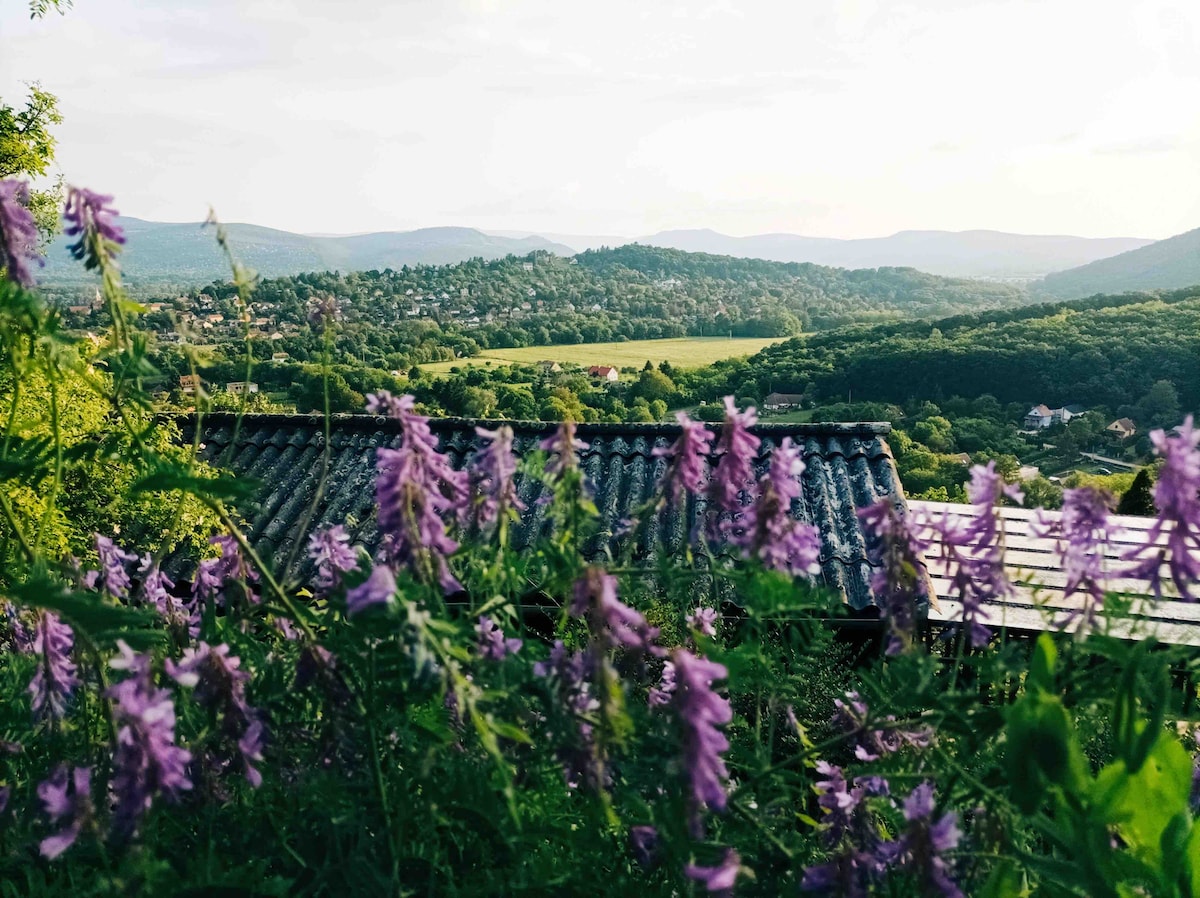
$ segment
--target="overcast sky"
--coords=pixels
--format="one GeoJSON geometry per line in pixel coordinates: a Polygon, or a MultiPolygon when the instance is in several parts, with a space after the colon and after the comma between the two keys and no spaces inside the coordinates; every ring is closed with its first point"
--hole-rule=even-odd
{"type": "Polygon", "coordinates": [[[448,225],[637,237],[665,228],[709,228],[739,235],[777,231],[836,237],[880,236],[904,229],[996,229],[1030,233],[1162,237],[1200,226],[1200,3],[1135,0],[1036,0],[1029,2],[822,0],[390,0],[79,0],[68,14],[30,22],[26,0],[0,0],[0,98],[13,104],[31,79],[61,97],[58,166],[69,181],[116,194],[122,213],[157,220],[199,220],[212,204],[222,218],[306,232],[341,233],[448,225]]]}

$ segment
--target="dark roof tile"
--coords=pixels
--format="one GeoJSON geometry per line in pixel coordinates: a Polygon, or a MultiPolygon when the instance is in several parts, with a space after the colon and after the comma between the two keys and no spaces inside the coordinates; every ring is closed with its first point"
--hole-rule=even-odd
{"type": "MultiPolygon", "coordinates": [[[[787,436],[802,445],[806,466],[802,495],[793,512],[818,527],[823,545],[821,582],[841,593],[851,606],[859,610],[873,604],[866,544],[854,510],[885,496],[903,509],[903,495],[885,435],[891,430],[887,424],[761,424],[753,429],[763,440],[756,466],[760,474],[767,467],[769,452],[787,436]]],[[[249,538],[259,552],[281,566],[302,534],[295,533],[313,501],[320,480],[325,424],[320,416],[246,415],[238,427],[235,415],[220,413],[203,417],[201,438],[203,459],[261,482],[257,505],[246,510],[249,538]]],[[[632,511],[648,499],[666,469],[666,459],[654,456],[654,449],[669,446],[680,432],[678,426],[663,424],[579,424],[578,435],[589,447],[581,452],[581,466],[593,486],[604,533],[612,538],[632,511]]],[[[373,549],[378,538],[374,520],[374,448],[397,445],[398,425],[385,417],[336,415],[330,425],[330,465],[325,487],[308,530],[327,524],[346,523],[354,541],[373,549]]],[[[433,419],[429,424],[456,466],[462,466],[478,444],[475,427],[507,423],[514,429],[517,454],[531,452],[558,425],[542,422],[484,422],[466,419],[433,419]]],[[[707,507],[703,497],[687,496],[682,508],[670,506],[655,517],[635,555],[650,562],[662,552],[679,553],[707,507]]],[[[543,488],[538,481],[519,483],[519,494],[527,507],[521,525],[513,529],[517,546],[532,543],[546,526],[545,507],[537,502],[543,488]]],[[[186,440],[195,435],[195,418],[182,421],[186,440]]],[[[602,540],[589,549],[601,553],[607,542],[602,540]]]]}

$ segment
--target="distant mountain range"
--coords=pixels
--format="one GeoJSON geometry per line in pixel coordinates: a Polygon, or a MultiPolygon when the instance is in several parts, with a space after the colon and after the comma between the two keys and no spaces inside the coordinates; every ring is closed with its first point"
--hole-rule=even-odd
{"type": "Polygon", "coordinates": [[[1176,289],[1200,284],[1200,228],[1140,248],[1090,263],[1074,269],[1051,274],[1034,286],[1035,291],[1066,299],[1085,297],[1100,293],[1117,293],[1163,289],[1176,289]]]}
{"type": "MultiPolygon", "coordinates": [[[[420,264],[448,264],[476,257],[491,259],[543,250],[560,255],[574,255],[574,249],[536,236],[520,239],[492,236],[471,228],[447,227],[335,237],[308,236],[249,224],[226,225],[231,245],[239,261],[266,278],[312,271],[338,270],[344,272],[391,268],[420,264]]],[[[163,223],[123,217],[118,220],[128,239],[120,262],[126,280],[132,284],[155,282],[200,285],[231,274],[218,248],[213,228],[204,228],[198,223],[163,223]]],[[[39,275],[42,282],[63,284],[94,279],[65,249],[70,240],[60,236],[47,249],[47,265],[39,275]]]]}
{"type": "Polygon", "coordinates": [[[684,250],[788,262],[807,262],[841,268],[913,267],[929,273],[957,277],[1035,279],[1055,271],[1072,268],[1149,245],[1154,241],[1138,238],[1086,238],[1070,236],[1021,235],[987,230],[951,231],[903,231],[888,237],[853,239],[816,238],[789,234],[768,234],[737,238],[709,230],[672,230],[638,239],[642,243],[684,250]]]}
{"type": "MultiPolygon", "coordinates": [[[[907,267],[942,276],[1030,281],[1032,291],[1066,299],[1098,292],[1180,287],[1200,283],[1200,230],[1158,242],[1143,239],[1021,235],[992,231],[904,231],[884,238],[840,239],[781,234],[735,237],[708,230],[671,230],[635,240],[643,245],[768,261],[809,263],[848,269],[907,267]]],[[[248,224],[229,224],[230,241],[239,260],[266,278],[330,269],[347,272],[425,264],[450,264],[476,257],[494,259],[541,250],[565,257],[601,246],[618,247],[635,241],[613,235],[532,234],[524,231],[485,232],[460,226],[340,236],[305,235],[248,224]]],[[[121,266],[129,285],[198,285],[229,277],[229,269],[218,248],[213,231],[196,223],[161,223],[126,217],[118,219],[128,238],[121,266]]],[[[47,285],[73,286],[91,283],[94,278],[68,256],[66,238],[60,237],[51,244],[40,280],[47,285]]]]}

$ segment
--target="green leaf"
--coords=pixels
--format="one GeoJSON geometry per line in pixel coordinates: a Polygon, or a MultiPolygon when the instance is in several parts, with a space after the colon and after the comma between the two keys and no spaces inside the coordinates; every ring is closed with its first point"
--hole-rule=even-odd
{"type": "Polygon", "coordinates": [[[1048,633],[1042,633],[1036,642],[1027,682],[1027,688],[1050,692],[1054,692],[1054,674],[1058,654],[1052,638],[1048,633]]]}
{"type": "Polygon", "coordinates": [[[1174,736],[1160,730],[1152,751],[1136,774],[1130,770],[1123,760],[1114,761],[1101,771],[1092,787],[1092,802],[1094,811],[1103,823],[1115,827],[1134,855],[1153,865],[1161,863],[1164,832],[1175,817],[1187,812],[1192,780],[1192,759],[1174,736]]]}
{"type": "Polygon", "coordinates": [[[12,587],[12,595],[21,605],[53,611],[98,646],[108,647],[119,639],[123,640],[136,650],[146,650],[164,641],[166,633],[157,627],[160,618],[154,612],[105,602],[98,594],[73,592],[60,585],[43,577],[12,587]]]}
{"type": "Polygon", "coordinates": [[[165,492],[180,491],[205,499],[235,502],[251,499],[257,494],[260,483],[255,479],[234,477],[230,475],[206,476],[197,475],[180,466],[163,466],[132,486],[133,492],[165,492]]]}
{"type": "Polygon", "coordinates": [[[1001,862],[991,873],[981,890],[977,892],[978,898],[1022,898],[1030,893],[1023,887],[1021,875],[1014,862],[1005,860],[1001,862]]]}

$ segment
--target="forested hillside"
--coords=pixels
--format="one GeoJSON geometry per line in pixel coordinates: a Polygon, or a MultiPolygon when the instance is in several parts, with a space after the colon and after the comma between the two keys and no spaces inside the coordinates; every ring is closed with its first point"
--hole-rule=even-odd
{"type": "Polygon", "coordinates": [[[1102,405],[1114,408],[1140,401],[1157,381],[1172,383],[1184,410],[1200,406],[1200,287],[1151,298],[1141,295],[1107,297],[949,318],[932,324],[909,324],[842,329],[834,333],[813,335],[772,346],[748,361],[717,364],[712,371],[712,396],[730,389],[762,395],[772,390],[808,394],[815,402],[844,399],[902,402],[915,398],[932,399],[990,394],[1002,402],[1102,405]]]}
{"type": "Polygon", "coordinates": [[[1200,228],[1137,249],[1075,268],[1049,275],[1033,287],[1037,291],[1052,296],[1068,299],[1106,293],[1183,288],[1200,283],[1200,228]]]}
{"type": "MultiPolygon", "coordinates": [[[[783,264],[632,245],[613,250],[588,251],[568,260],[543,252],[491,261],[476,259],[453,265],[407,267],[342,274],[330,272],[266,279],[256,287],[251,316],[265,356],[275,349],[304,360],[320,350],[321,340],[307,325],[308,305],[315,297],[334,297],[340,304],[343,321],[336,352],[344,361],[393,369],[446,358],[474,355],[479,349],[695,336],[778,337],[853,323],[935,318],[963,311],[1015,307],[1029,300],[1024,292],[1012,286],[943,278],[908,269],[887,268],[850,271],[805,264],[783,264]],[[276,333],[273,348],[264,340],[276,333]]],[[[241,342],[233,284],[218,282],[183,296],[167,295],[150,324],[166,336],[179,320],[198,319],[206,329],[202,343],[241,342]]],[[[100,313],[83,309],[74,323],[85,326],[98,326],[100,313]]]]}

